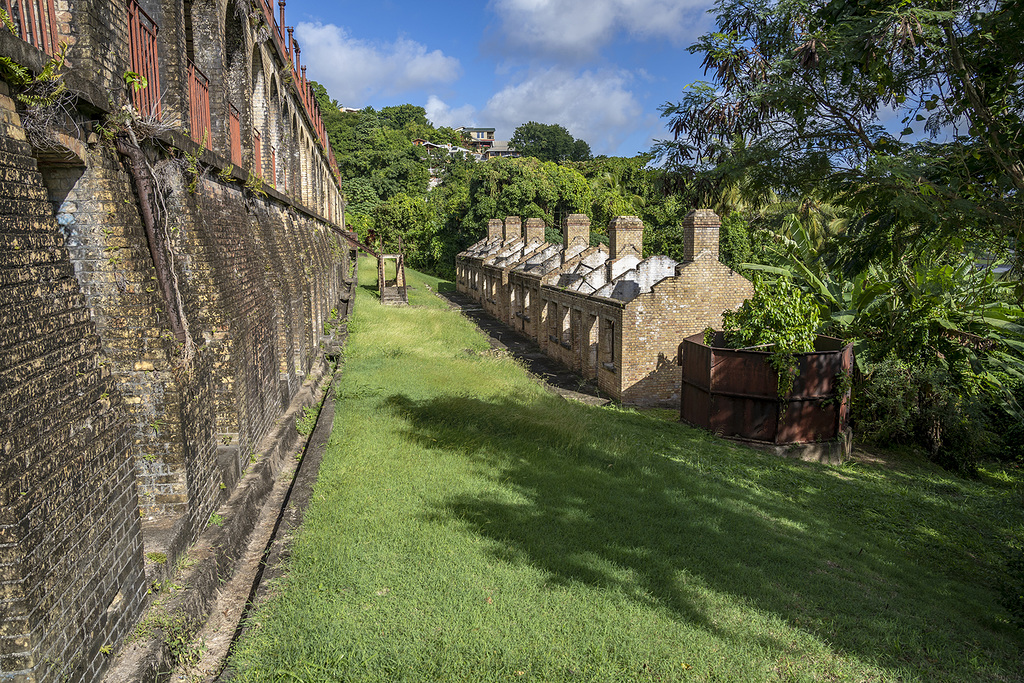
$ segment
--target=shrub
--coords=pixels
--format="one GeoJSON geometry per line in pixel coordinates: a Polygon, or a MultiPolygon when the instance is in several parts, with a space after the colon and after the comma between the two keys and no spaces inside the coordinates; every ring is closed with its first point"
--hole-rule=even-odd
{"type": "Polygon", "coordinates": [[[811,297],[804,293],[787,279],[783,278],[771,282],[763,280],[756,284],[754,296],[746,301],[738,310],[723,312],[723,326],[727,344],[734,348],[767,345],[774,345],[777,350],[790,353],[808,352],[813,350],[816,333],[820,321],[818,308],[811,297]]]}
{"type": "Polygon", "coordinates": [[[967,473],[975,472],[980,457],[990,454],[998,440],[990,428],[990,423],[984,413],[984,397],[953,377],[945,367],[911,363],[890,354],[861,378],[854,393],[853,410],[854,429],[864,440],[882,445],[915,444],[926,448],[931,458],[943,467],[967,473]]]}

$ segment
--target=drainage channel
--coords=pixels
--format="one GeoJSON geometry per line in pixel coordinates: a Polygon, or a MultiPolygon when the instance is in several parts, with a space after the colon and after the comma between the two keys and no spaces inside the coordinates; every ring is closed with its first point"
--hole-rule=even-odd
{"type": "MultiPolygon", "coordinates": [[[[221,681],[226,669],[230,656],[234,651],[237,642],[245,630],[245,625],[256,605],[256,600],[273,551],[286,516],[297,484],[301,487],[307,483],[303,477],[304,468],[314,467],[318,470],[319,462],[309,465],[307,455],[312,447],[321,441],[325,444],[332,428],[334,412],[333,388],[341,371],[341,362],[333,366],[331,379],[318,406],[315,426],[303,444],[295,470],[276,515],[273,527],[261,555],[247,596],[237,624],[225,651],[208,681],[221,681]],[[329,407],[328,415],[324,415],[324,407],[329,407]]],[[[311,486],[316,476],[315,472],[310,475],[308,483],[311,486]]]]}

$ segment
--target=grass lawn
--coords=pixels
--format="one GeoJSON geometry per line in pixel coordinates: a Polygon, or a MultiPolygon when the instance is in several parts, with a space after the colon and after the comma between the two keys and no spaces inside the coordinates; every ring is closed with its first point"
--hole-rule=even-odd
{"type": "Polygon", "coordinates": [[[1007,547],[1024,539],[1024,488],[1019,474],[990,471],[977,480],[965,480],[926,465],[830,467],[787,461],[732,445],[652,413],[566,402],[544,391],[511,359],[490,353],[483,335],[429,292],[445,284],[409,271],[411,308],[382,308],[372,292],[377,270],[365,263],[337,401],[335,429],[307,517],[293,548],[287,577],[255,616],[231,663],[236,681],[1024,681],[1024,637],[999,604],[1007,547]]]}

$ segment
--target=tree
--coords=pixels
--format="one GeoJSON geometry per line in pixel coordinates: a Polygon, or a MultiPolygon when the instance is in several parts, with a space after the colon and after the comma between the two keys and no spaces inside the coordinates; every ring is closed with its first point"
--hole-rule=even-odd
{"type": "Polygon", "coordinates": [[[378,247],[383,251],[389,253],[398,253],[400,248],[406,255],[411,266],[419,268],[428,267],[433,263],[433,258],[442,248],[432,229],[432,211],[423,197],[412,197],[400,192],[379,205],[373,210],[374,227],[379,243],[378,247]]]}
{"type": "Polygon", "coordinates": [[[396,105],[382,108],[379,114],[381,120],[385,122],[392,128],[401,130],[413,125],[429,126],[424,107],[409,104],[396,105]]]}
{"type": "Polygon", "coordinates": [[[510,141],[510,146],[525,156],[535,157],[543,161],[550,161],[558,163],[566,161],[584,161],[591,158],[590,146],[584,141],[575,139],[563,126],[556,124],[543,124],[531,121],[517,127],[510,141]]]}
{"type": "Polygon", "coordinates": [[[681,101],[661,108],[676,139],[662,144],[659,151],[674,165],[696,164],[702,175],[724,185],[745,176],[761,192],[776,191],[785,196],[807,196],[817,187],[825,200],[839,199],[862,214],[851,230],[862,238],[845,256],[862,266],[880,248],[897,252],[927,244],[959,250],[978,242],[1007,255],[1024,237],[1024,167],[1019,140],[1024,139],[1021,44],[1024,39],[1024,7],[1009,0],[970,0],[939,3],[935,0],[876,0],[852,3],[841,0],[720,0],[717,9],[717,30],[701,37],[690,51],[704,54],[704,66],[715,82],[689,85],[681,101]],[[882,124],[892,110],[903,116],[903,131],[897,135],[882,124]]]}

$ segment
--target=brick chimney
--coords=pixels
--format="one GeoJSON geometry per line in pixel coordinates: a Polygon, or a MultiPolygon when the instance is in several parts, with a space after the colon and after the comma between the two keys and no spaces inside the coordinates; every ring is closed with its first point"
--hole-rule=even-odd
{"type": "Polygon", "coordinates": [[[579,243],[585,246],[589,246],[590,234],[590,220],[585,214],[570,214],[566,219],[563,225],[563,247],[566,252],[574,245],[579,243]]]}
{"type": "Polygon", "coordinates": [[[684,260],[691,261],[702,258],[718,259],[719,251],[719,241],[720,217],[711,209],[700,209],[690,212],[683,220],[682,226],[684,235],[684,260]]]}
{"type": "Polygon", "coordinates": [[[530,218],[526,220],[525,231],[525,239],[527,243],[543,243],[545,240],[545,224],[543,219],[539,218],[530,218]]]}
{"type": "Polygon", "coordinates": [[[640,218],[635,216],[617,216],[609,223],[610,253],[610,260],[616,259],[631,254],[642,260],[643,231],[644,226],[640,218]]]}
{"type": "Polygon", "coordinates": [[[488,222],[487,241],[499,241],[502,239],[503,227],[503,222],[499,219],[490,219],[488,222]]]}
{"type": "Polygon", "coordinates": [[[521,218],[517,216],[506,216],[504,223],[504,241],[506,242],[518,239],[522,237],[522,227],[521,218]]]}

